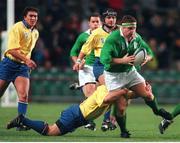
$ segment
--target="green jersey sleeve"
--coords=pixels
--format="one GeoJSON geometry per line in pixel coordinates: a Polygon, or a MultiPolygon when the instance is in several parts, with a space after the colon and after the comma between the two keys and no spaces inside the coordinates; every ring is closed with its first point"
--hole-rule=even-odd
{"type": "Polygon", "coordinates": [[[72,48],[70,52],[70,56],[72,57],[73,56],[78,56],[82,47],[82,46],[86,41],[89,36],[89,34],[85,32],[84,32],[80,34],[75,42],[75,43],[72,48]]]}
{"type": "Polygon", "coordinates": [[[152,50],[148,44],[143,40],[142,41],[142,45],[146,50],[148,55],[151,55],[149,56],[154,57],[154,54],[152,50]]]}

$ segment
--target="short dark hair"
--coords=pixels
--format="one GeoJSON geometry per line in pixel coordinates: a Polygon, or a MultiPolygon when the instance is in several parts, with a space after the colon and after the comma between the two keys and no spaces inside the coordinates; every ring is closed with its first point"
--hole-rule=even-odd
{"type": "Polygon", "coordinates": [[[33,7],[26,7],[23,12],[23,16],[26,16],[29,11],[33,11],[37,13],[39,13],[39,10],[37,8],[33,7]]]}
{"type": "Polygon", "coordinates": [[[122,17],[121,24],[124,23],[126,23],[137,22],[136,18],[130,15],[126,15],[122,17]]]}
{"type": "Polygon", "coordinates": [[[95,13],[90,14],[88,18],[88,21],[90,21],[91,17],[99,17],[100,18],[101,17],[99,13],[97,12],[93,12],[95,13]]]}

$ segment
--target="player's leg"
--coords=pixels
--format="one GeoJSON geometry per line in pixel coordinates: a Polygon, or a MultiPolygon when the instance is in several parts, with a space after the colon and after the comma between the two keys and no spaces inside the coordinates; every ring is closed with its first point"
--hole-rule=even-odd
{"type": "MultiPolygon", "coordinates": [[[[88,65],[85,65],[82,71],[81,69],[78,74],[79,84],[79,85],[81,88],[84,94],[87,98],[93,94],[96,89],[97,85],[96,86],[96,82],[93,72],[93,67],[88,65]]],[[[95,125],[94,121],[89,121],[87,125],[83,126],[87,129],[94,130],[92,131],[96,130],[96,123],[95,125]]]]}
{"type": "Polygon", "coordinates": [[[126,113],[126,109],[128,105],[128,99],[123,96],[122,95],[115,106],[115,114],[116,120],[120,128],[121,132],[120,136],[123,138],[129,138],[131,134],[129,132],[126,127],[126,121],[127,117],[126,113]]]}
{"type": "MultiPolygon", "coordinates": [[[[29,78],[20,76],[19,76],[15,79],[14,84],[14,85],[16,89],[18,96],[18,112],[19,116],[21,114],[26,115],[28,104],[28,94],[29,90],[30,82],[29,78]]],[[[20,127],[16,129],[19,131],[24,131],[29,130],[29,128],[25,126],[20,126],[20,127]]]]}
{"type": "Polygon", "coordinates": [[[21,114],[25,115],[27,111],[28,101],[28,95],[30,83],[29,78],[19,76],[19,77],[16,78],[14,82],[14,85],[17,91],[18,97],[19,98],[18,105],[18,114],[21,114]]]}
{"type": "Polygon", "coordinates": [[[87,120],[85,120],[80,109],[79,105],[75,104],[77,105],[73,105],[61,112],[61,116],[60,117],[56,122],[56,123],[60,130],[61,134],[62,135],[67,134],[67,133],[75,131],[76,128],[77,130],[77,128],[87,124],[88,123],[87,120]]]}
{"type": "Polygon", "coordinates": [[[88,97],[92,95],[96,89],[96,83],[86,83],[82,88],[83,92],[86,97],[88,97]]]}
{"type": "MultiPolygon", "coordinates": [[[[96,89],[96,83],[89,83],[85,84],[82,88],[84,94],[87,98],[93,94],[96,89]]],[[[96,129],[96,125],[94,121],[89,121],[84,127],[85,129],[89,129],[95,131],[96,129]]]]}
{"type": "Polygon", "coordinates": [[[129,85],[128,83],[129,88],[135,92],[135,95],[137,95],[145,99],[147,105],[151,108],[154,113],[155,114],[167,119],[171,119],[172,118],[170,113],[165,110],[166,109],[161,108],[159,109],[157,105],[156,99],[152,92],[152,90],[150,84],[146,83],[144,78],[135,70],[133,72],[132,70],[130,74],[129,85]]]}
{"type": "Polygon", "coordinates": [[[127,99],[125,97],[126,93],[127,95],[128,90],[120,89],[115,90],[109,91],[109,92],[105,99],[108,100],[109,97],[109,101],[112,101],[108,103],[112,103],[114,101],[115,103],[113,112],[116,118],[116,120],[121,130],[121,137],[127,138],[130,137],[130,134],[126,128],[126,116],[125,112],[127,105],[127,99]]]}
{"type": "Polygon", "coordinates": [[[9,60],[6,58],[4,58],[0,63],[0,97],[2,97],[8,86],[11,80],[11,74],[9,73],[11,73],[10,69],[11,71],[11,67],[9,65],[9,60]]]}
{"type": "MultiPolygon", "coordinates": [[[[160,132],[162,135],[167,128],[168,128],[171,123],[173,123],[173,121],[171,120],[164,119],[160,122],[159,127],[160,132]]],[[[171,114],[172,114],[173,119],[180,114],[180,104],[178,104],[174,109],[171,114]]]]}
{"type": "MultiPolygon", "coordinates": [[[[101,128],[102,131],[112,130],[116,129],[116,125],[111,122],[110,117],[111,113],[111,109],[107,111],[104,115],[104,116],[101,128]]],[[[97,67],[99,68],[96,68],[96,73],[95,71],[96,75],[97,79],[98,77],[98,82],[100,85],[104,85],[105,83],[104,77],[103,73],[104,72],[100,69],[102,69],[102,67],[97,67]],[[99,72],[99,71],[102,71],[102,72],[99,72]],[[98,71],[97,73],[97,69],[98,71]]]]}
{"type": "Polygon", "coordinates": [[[178,104],[174,109],[171,114],[172,114],[173,118],[174,118],[180,114],[180,104],[178,104]]]}
{"type": "Polygon", "coordinates": [[[17,127],[17,128],[22,126],[23,125],[24,125],[30,128],[43,135],[47,135],[48,129],[48,124],[43,121],[36,120],[32,120],[27,118],[22,114],[19,115],[14,119],[10,121],[7,125],[7,129],[11,129],[12,128],[17,127]]]}
{"type": "Polygon", "coordinates": [[[8,129],[14,128],[15,127],[19,127],[22,125],[24,125],[30,128],[43,135],[51,135],[49,136],[63,135],[69,132],[71,132],[75,130],[77,128],[86,124],[87,124],[87,122],[82,115],[81,111],[80,110],[79,105],[72,105],[61,113],[61,117],[57,120],[55,124],[51,125],[48,125],[46,122],[42,121],[35,120],[31,120],[27,118],[22,114],[18,115],[18,117],[17,117],[8,123],[7,128],[8,129]]]}
{"type": "MultiPolygon", "coordinates": [[[[105,71],[104,76],[105,74],[105,81],[110,94],[111,94],[116,91],[120,91],[125,85],[124,86],[125,81],[121,80],[122,81],[119,81],[119,77],[123,76],[125,76],[120,74],[114,73],[110,73],[105,71]]],[[[115,110],[115,112],[113,110],[113,113],[116,117],[118,124],[122,130],[124,132],[125,132],[126,124],[126,116],[125,112],[127,111],[125,111],[127,104],[127,102],[124,96],[119,99],[121,103],[119,107],[117,105],[115,109],[118,108],[120,109],[115,110]],[[115,113],[117,112],[118,110],[118,113],[115,113]]]]}
{"type": "Polygon", "coordinates": [[[7,128],[8,129],[14,128],[15,127],[19,127],[23,125],[24,125],[32,129],[42,135],[56,136],[61,134],[61,133],[57,125],[56,124],[50,125],[49,126],[46,122],[37,120],[33,120],[29,119],[22,114],[19,115],[14,119],[8,123],[7,128]]]}
{"type": "MultiPolygon", "coordinates": [[[[82,88],[84,94],[87,98],[93,94],[96,89],[96,83],[95,82],[93,83],[86,83],[82,88]]],[[[89,129],[95,131],[96,129],[96,125],[94,121],[89,121],[87,125],[84,126],[85,129],[89,129]]]]}
{"type": "MultiPolygon", "coordinates": [[[[116,129],[116,125],[114,123],[113,125],[110,119],[111,111],[111,109],[107,111],[104,115],[103,122],[101,128],[102,131],[112,130],[116,129]]],[[[98,76],[98,81],[100,85],[104,85],[105,83],[104,77],[103,73],[99,73],[99,71],[96,76],[97,78],[98,76]]]]}
{"type": "Polygon", "coordinates": [[[137,84],[131,87],[131,91],[132,89],[135,93],[137,95],[144,98],[146,102],[147,105],[151,108],[155,115],[158,115],[162,117],[167,119],[171,119],[172,118],[171,114],[164,109],[162,108],[159,109],[157,104],[156,99],[151,90],[148,86],[146,86],[145,82],[143,82],[138,84],[137,84]]]}
{"type": "Polygon", "coordinates": [[[0,97],[2,97],[7,88],[9,84],[10,83],[0,79],[0,97]]]}

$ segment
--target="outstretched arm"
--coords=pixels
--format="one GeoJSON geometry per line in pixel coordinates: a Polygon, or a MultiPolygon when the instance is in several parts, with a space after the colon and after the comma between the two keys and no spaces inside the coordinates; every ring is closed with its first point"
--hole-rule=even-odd
{"type": "Polygon", "coordinates": [[[118,89],[120,90],[116,90],[109,92],[107,96],[105,97],[103,102],[106,104],[110,104],[113,103],[119,99],[119,97],[124,95],[127,94],[128,90],[126,89],[118,89]]]}

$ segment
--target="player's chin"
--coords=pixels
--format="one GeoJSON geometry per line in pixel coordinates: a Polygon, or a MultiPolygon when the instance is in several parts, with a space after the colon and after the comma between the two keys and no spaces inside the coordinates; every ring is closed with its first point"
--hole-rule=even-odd
{"type": "Polygon", "coordinates": [[[30,26],[33,27],[36,25],[36,22],[32,21],[34,22],[30,22],[30,26]]]}

